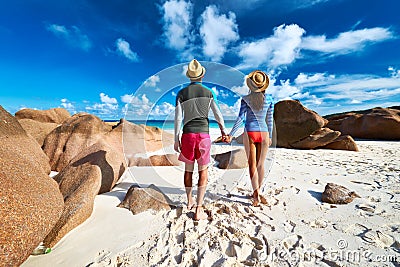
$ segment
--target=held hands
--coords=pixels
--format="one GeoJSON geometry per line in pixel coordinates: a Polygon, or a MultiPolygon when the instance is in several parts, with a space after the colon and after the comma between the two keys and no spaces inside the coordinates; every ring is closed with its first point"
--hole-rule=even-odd
{"type": "Polygon", "coordinates": [[[229,135],[222,135],[222,141],[226,143],[231,143],[233,137],[229,135]]]}

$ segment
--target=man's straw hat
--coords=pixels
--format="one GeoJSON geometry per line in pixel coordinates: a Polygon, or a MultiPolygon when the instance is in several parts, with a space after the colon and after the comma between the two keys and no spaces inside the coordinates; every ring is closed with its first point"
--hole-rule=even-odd
{"type": "Polygon", "coordinates": [[[198,79],[203,77],[206,71],[204,67],[195,59],[193,59],[188,65],[188,69],[186,73],[186,76],[191,79],[198,79]]]}
{"type": "Polygon", "coordinates": [[[267,75],[263,72],[259,70],[256,70],[247,75],[247,77],[246,81],[247,85],[252,92],[262,92],[266,90],[266,89],[269,85],[269,79],[267,75]]]}

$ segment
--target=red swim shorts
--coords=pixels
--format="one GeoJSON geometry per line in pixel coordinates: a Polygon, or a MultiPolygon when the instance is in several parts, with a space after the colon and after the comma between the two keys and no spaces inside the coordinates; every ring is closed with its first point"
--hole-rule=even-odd
{"type": "Polygon", "coordinates": [[[178,159],[183,162],[188,163],[193,163],[196,159],[199,165],[206,165],[210,162],[210,158],[211,140],[209,134],[203,133],[186,133],[182,135],[181,142],[181,152],[178,159]]]}
{"type": "Polygon", "coordinates": [[[252,141],[254,143],[260,143],[264,141],[267,137],[267,132],[253,131],[255,132],[247,132],[247,133],[249,137],[252,141]]]}

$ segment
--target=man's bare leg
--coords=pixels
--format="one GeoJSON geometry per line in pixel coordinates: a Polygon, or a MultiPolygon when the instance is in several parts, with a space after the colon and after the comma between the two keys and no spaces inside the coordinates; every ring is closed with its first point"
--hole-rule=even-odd
{"type": "Polygon", "coordinates": [[[195,220],[200,220],[207,219],[208,215],[206,214],[202,205],[203,205],[204,198],[207,185],[208,181],[208,166],[206,165],[199,165],[199,178],[197,196],[197,205],[194,217],[195,220]]]}
{"type": "Polygon", "coordinates": [[[187,163],[185,165],[184,181],[185,189],[188,201],[187,206],[188,209],[190,209],[194,207],[195,203],[193,199],[192,192],[192,178],[194,167],[194,163],[191,164],[187,163]]]}

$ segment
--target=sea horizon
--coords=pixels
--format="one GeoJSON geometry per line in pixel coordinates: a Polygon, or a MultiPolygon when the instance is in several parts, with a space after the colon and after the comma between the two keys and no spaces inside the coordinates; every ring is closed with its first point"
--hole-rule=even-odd
{"type": "MultiPolygon", "coordinates": [[[[128,121],[138,125],[143,124],[147,126],[157,127],[164,130],[173,130],[174,128],[174,121],[172,120],[128,120],[128,121]]],[[[209,127],[213,129],[218,129],[219,127],[217,122],[213,120],[210,120],[209,127]]],[[[235,123],[235,120],[225,120],[225,127],[228,128],[232,128],[234,123],[235,123]]],[[[108,119],[108,121],[106,118],[105,122],[118,122],[119,120],[108,119]]]]}

